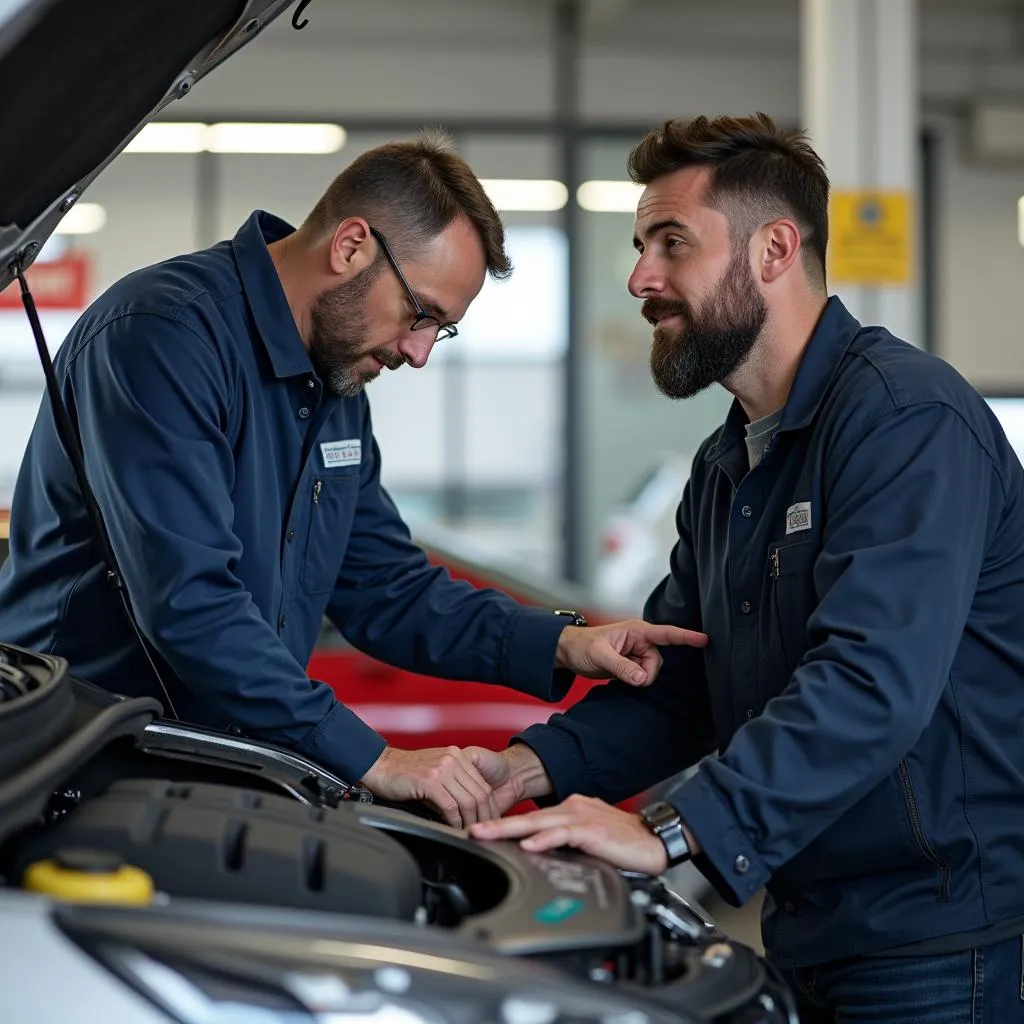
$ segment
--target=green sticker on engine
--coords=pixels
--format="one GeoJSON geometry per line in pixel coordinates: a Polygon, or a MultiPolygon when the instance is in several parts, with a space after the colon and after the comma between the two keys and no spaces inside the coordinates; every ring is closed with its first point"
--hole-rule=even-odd
{"type": "Polygon", "coordinates": [[[536,911],[535,918],[538,922],[549,924],[559,923],[573,916],[583,909],[584,905],[582,900],[566,897],[561,897],[555,899],[536,911]]]}

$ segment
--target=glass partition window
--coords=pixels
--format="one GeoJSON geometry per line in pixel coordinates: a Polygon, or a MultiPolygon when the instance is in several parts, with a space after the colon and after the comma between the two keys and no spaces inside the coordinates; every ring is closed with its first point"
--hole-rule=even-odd
{"type": "Polygon", "coordinates": [[[640,315],[641,304],[626,289],[636,257],[632,242],[637,190],[627,178],[626,161],[634,140],[590,140],[583,150],[583,180],[603,183],[584,192],[581,234],[582,283],[583,407],[582,521],[577,527],[584,532],[585,578],[605,603],[637,615],[649,591],[666,574],[675,533],[675,511],[687,477],[690,458],[703,438],[722,422],[730,400],[718,386],[686,401],[672,401],[662,396],[653,383],[649,368],[651,327],[640,315]],[[651,479],[658,480],[656,512],[636,500],[651,479]]]}

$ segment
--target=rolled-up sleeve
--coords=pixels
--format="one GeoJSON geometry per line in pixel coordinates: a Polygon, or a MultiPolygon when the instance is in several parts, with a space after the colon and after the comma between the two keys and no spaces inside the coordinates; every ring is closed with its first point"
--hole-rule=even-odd
{"type": "Polygon", "coordinates": [[[767,703],[764,713],[738,730],[721,757],[704,760],[697,773],[668,794],[701,846],[709,876],[728,900],[741,904],[757,891],[775,870],[808,845],[893,770],[920,737],[938,705],[972,603],[988,531],[1001,505],[1002,481],[986,449],[955,409],[937,403],[890,410],[859,432],[856,441],[830,456],[822,549],[813,570],[818,603],[807,625],[810,646],[783,692],[767,703]]]}
{"type": "Polygon", "coordinates": [[[255,606],[252,596],[233,570],[241,555],[241,543],[233,531],[233,452],[225,429],[230,415],[231,380],[217,352],[186,323],[164,315],[136,313],[113,318],[69,359],[64,394],[75,414],[83,437],[87,475],[98,500],[139,626],[183,683],[248,733],[304,750],[347,779],[357,780],[385,746],[373,730],[337,702],[330,688],[311,680],[255,606]]]}

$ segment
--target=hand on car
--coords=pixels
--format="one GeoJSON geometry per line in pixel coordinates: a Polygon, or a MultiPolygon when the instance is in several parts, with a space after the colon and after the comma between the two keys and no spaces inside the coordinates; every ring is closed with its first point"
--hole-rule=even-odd
{"type": "Polygon", "coordinates": [[[556,655],[556,667],[569,670],[578,675],[590,678],[612,677],[635,686],[647,686],[656,679],[663,661],[657,646],[678,645],[705,647],[709,640],[705,633],[668,625],[650,624],[638,618],[608,625],[592,627],[567,626],[560,635],[556,655]]]}
{"type": "Polygon", "coordinates": [[[388,746],[360,781],[376,796],[389,801],[422,801],[434,808],[442,815],[446,823],[454,827],[466,827],[474,822],[500,817],[500,812],[490,785],[463,751],[455,746],[408,751],[388,746]]]}
{"type": "Polygon", "coordinates": [[[658,875],[667,869],[667,855],[664,845],[642,822],[638,815],[625,812],[596,798],[574,795],[556,806],[498,820],[484,821],[471,826],[470,835],[479,840],[520,839],[520,846],[528,852],[542,852],[568,846],[608,862],[618,868],[658,875]]]}

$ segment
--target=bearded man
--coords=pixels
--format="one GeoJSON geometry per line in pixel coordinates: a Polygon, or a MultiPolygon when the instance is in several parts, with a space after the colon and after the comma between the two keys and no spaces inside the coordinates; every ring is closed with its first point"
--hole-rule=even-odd
{"type": "Polygon", "coordinates": [[[635,620],[585,630],[575,616],[521,605],[495,590],[475,590],[427,562],[380,483],[380,461],[364,387],[386,368],[423,367],[435,343],[452,335],[489,273],[500,278],[510,273],[503,226],[478,179],[442,136],[430,134],[363,153],[335,179],[298,230],[266,212],[254,211],[232,240],[140,270],[113,284],[78,320],[54,360],[59,387],[83,446],[87,479],[99,505],[152,666],[109,584],[91,520],[47,403],[41,406],[12,499],[10,556],[0,573],[0,638],[65,657],[78,675],[115,692],[165,700],[165,711],[187,721],[287,744],[383,798],[426,800],[457,827],[497,813],[490,786],[458,748],[410,751],[393,748],[305,670],[324,613],[354,646],[393,665],[444,678],[495,682],[553,701],[565,695],[575,674],[620,677],[629,685],[648,685],[661,667],[658,645],[706,642],[697,632],[635,620]]]}
{"type": "Polygon", "coordinates": [[[717,381],[736,399],[725,422],[700,445],[678,511],[678,537],[665,578],[648,600],[643,618],[708,632],[704,651],[672,649],[653,687],[598,686],[567,713],[526,731],[505,753],[470,750],[502,809],[527,796],[558,805],[470,829],[480,839],[517,836],[531,852],[569,844],[624,868],[655,873],[691,857],[726,900],[741,905],[766,886],[762,931],[767,954],[787,975],[807,1024],[938,1024],[955,1021],[995,1024],[1023,1020],[1024,826],[1024,470],[987,404],[947,363],[854,318],[826,288],[829,182],[822,162],[802,134],[789,132],[763,116],[672,121],[650,133],[631,154],[630,172],[642,185],[632,241],[639,255],[628,286],[654,330],[650,366],[663,393],[683,400],[717,381]],[[638,816],[608,805],[699,764],[638,816]]]}

